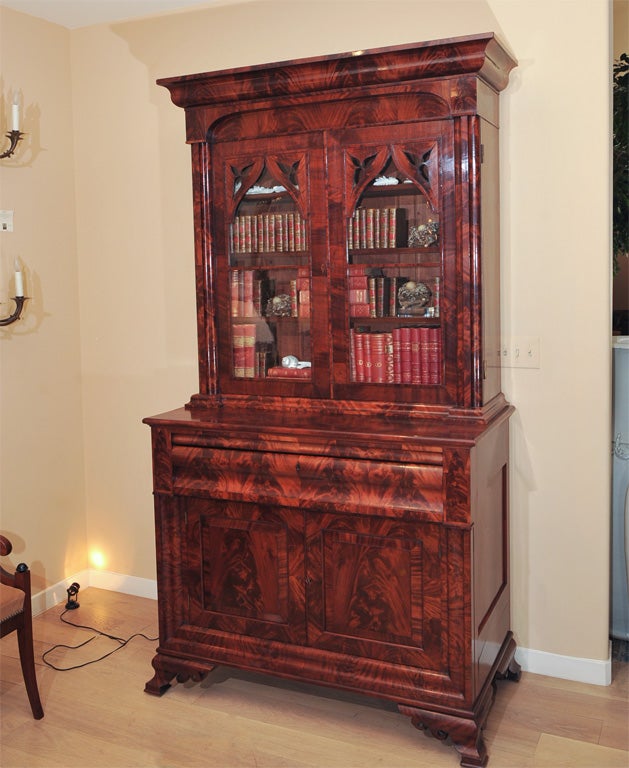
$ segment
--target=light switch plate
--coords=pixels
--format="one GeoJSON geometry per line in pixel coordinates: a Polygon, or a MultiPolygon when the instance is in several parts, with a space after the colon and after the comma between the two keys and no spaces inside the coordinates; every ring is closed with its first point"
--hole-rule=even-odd
{"type": "Polygon", "coordinates": [[[0,231],[13,232],[13,218],[14,210],[0,210],[0,231]]]}
{"type": "Polygon", "coordinates": [[[540,341],[538,337],[519,337],[511,337],[504,340],[501,347],[501,363],[503,367],[522,368],[540,368],[540,341]]]}

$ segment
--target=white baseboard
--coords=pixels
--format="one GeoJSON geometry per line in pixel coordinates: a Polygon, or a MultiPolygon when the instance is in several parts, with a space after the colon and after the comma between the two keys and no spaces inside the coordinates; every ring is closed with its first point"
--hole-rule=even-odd
{"type": "Polygon", "coordinates": [[[157,585],[155,580],[125,575],[113,572],[94,569],[88,569],[80,572],[32,596],[32,610],[33,616],[37,615],[50,608],[67,600],[67,589],[74,582],[78,583],[82,589],[93,587],[151,599],[157,599],[157,585]]]}
{"type": "Polygon", "coordinates": [[[523,671],[558,678],[599,685],[610,685],[612,668],[611,661],[611,643],[608,660],[600,660],[559,655],[538,650],[519,647],[516,652],[516,660],[521,666],[523,671]]]}
{"type": "MultiPolygon", "coordinates": [[[[611,681],[611,644],[608,660],[600,660],[559,655],[533,649],[518,647],[516,654],[516,660],[525,672],[598,685],[609,685],[611,681]]],[[[157,599],[157,585],[155,580],[125,575],[113,572],[93,569],[83,571],[31,597],[34,616],[66,600],[68,586],[74,582],[78,583],[82,588],[93,587],[151,599],[157,599]]]]}

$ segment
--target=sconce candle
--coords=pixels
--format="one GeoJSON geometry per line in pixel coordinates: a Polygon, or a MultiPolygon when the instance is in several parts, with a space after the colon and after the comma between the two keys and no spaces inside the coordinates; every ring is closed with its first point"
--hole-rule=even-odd
{"type": "Polygon", "coordinates": [[[15,294],[16,298],[24,296],[24,287],[23,274],[18,260],[16,258],[15,263],[15,294]]]}
{"type": "Polygon", "coordinates": [[[19,101],[19,94],[16,90],[13,95],[12,112],[12,131],[19,131],[20,114],[19,101]]]}

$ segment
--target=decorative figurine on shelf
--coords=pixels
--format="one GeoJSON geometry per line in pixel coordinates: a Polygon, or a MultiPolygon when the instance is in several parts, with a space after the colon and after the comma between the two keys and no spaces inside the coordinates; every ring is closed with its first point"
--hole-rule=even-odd
{"type": "Polygon", "coordinates": [[[425,224],[421,224],[409,227],[409,236],[408,243],[409,247],[427,247],[437,242],[438,238],[439,222],[430,220],[425,224]]]}
{"type": "Polygon", "coordinates": [[[309,368],[311,367],[311,362],[305,361],[300,361],[296,356],[292,355],[288,355],[283,357],[281,363],[283,368],[292,368],[296,369],[309,368]]]}
{"type": "Polygon", "coordinates": [[[408,281],[398,289],[398,297],[399,311],[400,315],[405,315],[424,314],[423,308],[427,305],[433,295],[430,289],[425,283],[420,282],[408,281]]]}
{"type": "Polygon", "coordinates": [[[270,317],[274,316],[277,317],[287,317],[291,316],[291,297],[287,294],[280,294],[273,297],[268,300],[266,308],[266,315],[270,317]]]}

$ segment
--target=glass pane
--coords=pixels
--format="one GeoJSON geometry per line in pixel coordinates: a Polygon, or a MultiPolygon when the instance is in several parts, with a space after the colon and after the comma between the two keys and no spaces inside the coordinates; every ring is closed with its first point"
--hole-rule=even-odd
{"type": "Polygon", "coordinates": [[[233,219],[229,224],[230,286],[232,326],[233,376],[239,378],[311,379],[310,305],[310,259],[307,224],[293,196],[300,191],[296,179],[298,162],[282,164],[276,160],[271,171],[268,162],[259,162],[260,172],[243,194],[240,187],[251,165],[235,173],[233,194],[239,200],[233,219]]]}
{"type": "Polygon", "coordinates": [[[439,214],[427,197],[430,151],[422,154],[399,150],[397,155],[387,154],[380,171],[364,188],[347,223],[347,275],[350,340],[350,375],[353,382],[385,384],[439,385],[442,380],[442,338],[440,322],[442,279],[442,247],[440,239],[439,214]],[[413,171],[413,179],[407,173],[408,168],[400,169],[400,156],[413,171]]]}

